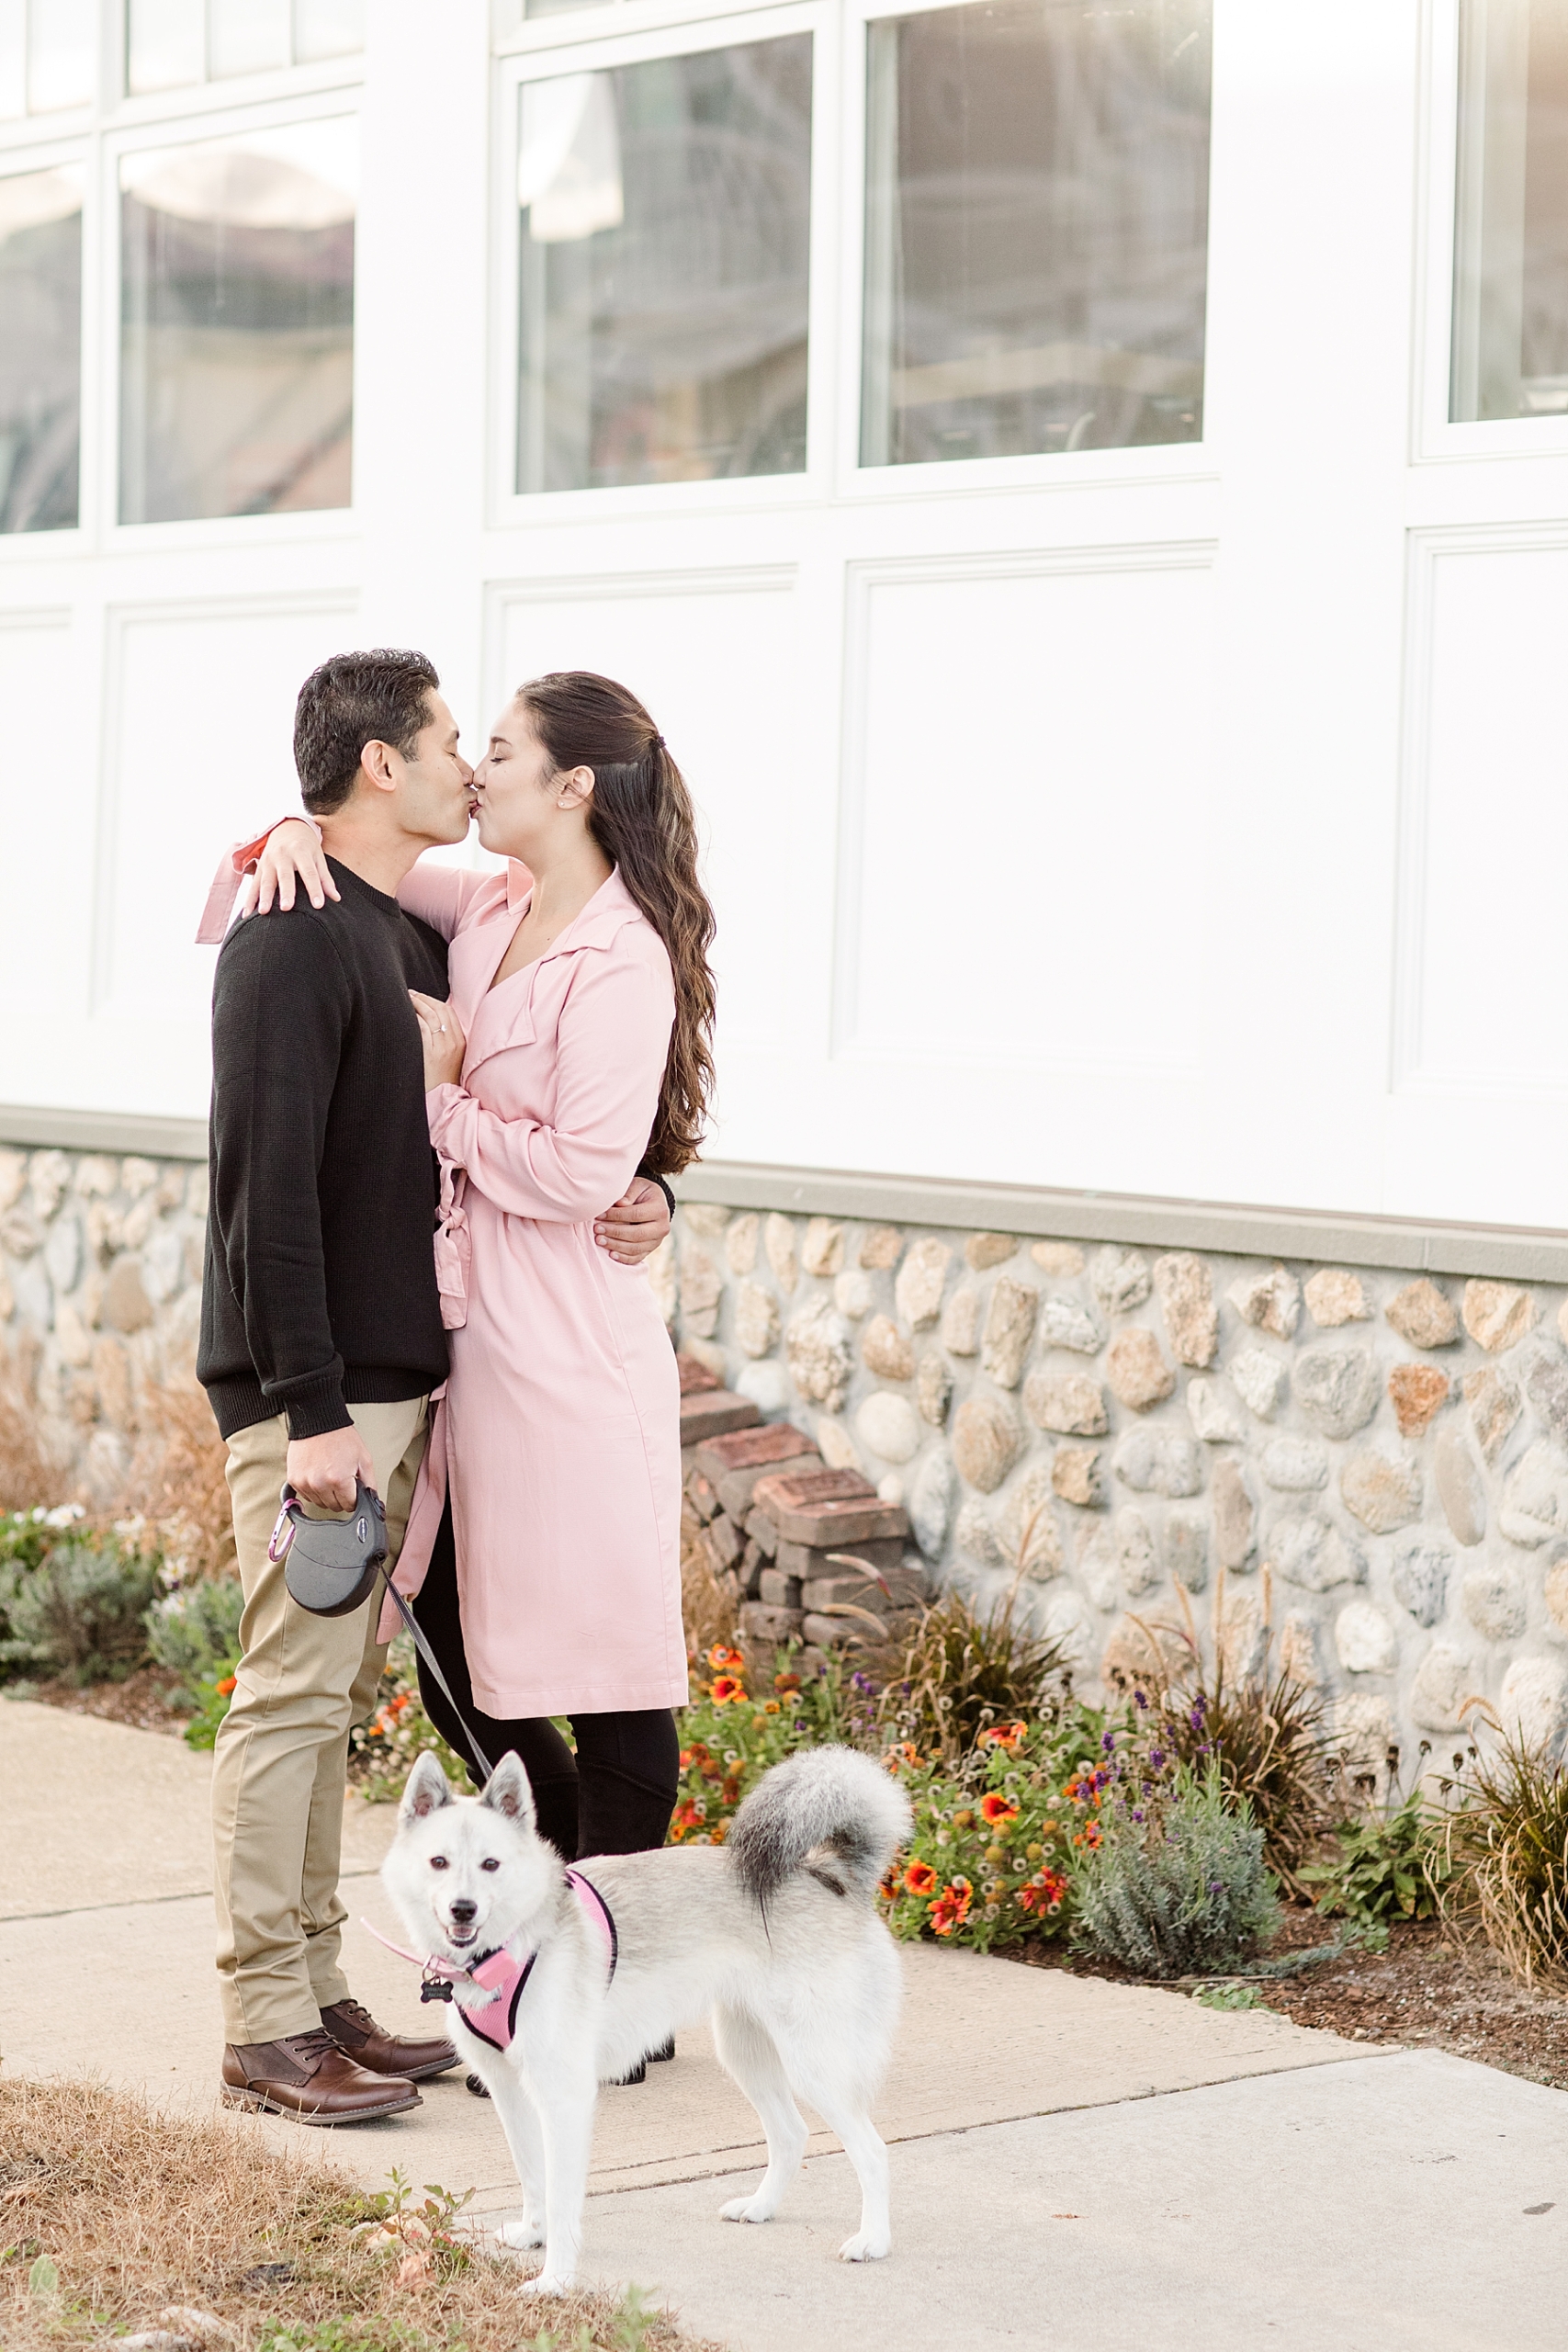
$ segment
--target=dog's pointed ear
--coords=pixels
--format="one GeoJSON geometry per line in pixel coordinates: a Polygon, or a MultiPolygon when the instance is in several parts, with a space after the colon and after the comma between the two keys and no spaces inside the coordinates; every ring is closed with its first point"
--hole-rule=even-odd
{"type": "Polygon", "coordinates": [[[525,1769],[515,1751],[509,1751],[495,1768],[481,1794],[480,1802],[506,1817],[530,1829],[536,1827],[536,1810],[525,1769]]]}
{"type": "Polygon", "coordinates": [[[451,1788],[434,1754],[427,1749],[418,1758],[409,1777],[400,1809],[400,1817],[405,1823],[425,1817],[454,1801],[451,1788]]]}

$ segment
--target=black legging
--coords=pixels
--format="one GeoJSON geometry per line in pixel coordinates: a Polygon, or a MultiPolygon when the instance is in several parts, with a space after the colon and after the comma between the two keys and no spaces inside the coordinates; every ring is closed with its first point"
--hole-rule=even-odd
{"type": "MultiPolygon", "coordinates": [[[[451,1509],[448,1501],[423,1584],[413,1604],[418,1622],[439,1661],[463,1714],[492,1764],[514,1749],[527,1770],[542,1834],[568,1861],[591,1855],[632,1852],[660,1847],[664,1841],[679,1785],[679,1738],[670,1709],[570,1714],[577,1748],[576,1758],[548,1717],[497,1720],[479,1711],[474,1702],[462,1635],[451,1509]]],[[[462,1725],[421,1657],[418,1680],[425,1712],[479,1786],[485,1775],[462,1725]]]]}

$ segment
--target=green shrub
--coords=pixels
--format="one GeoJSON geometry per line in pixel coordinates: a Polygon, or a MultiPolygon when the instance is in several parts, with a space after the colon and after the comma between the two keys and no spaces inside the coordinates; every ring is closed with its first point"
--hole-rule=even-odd
{"type": "Polygon", "coordinates": [[[400,1634],[389,1647],[372,1718],[350,1730],[349,1778],[367,1803],[399,1802],[411,1770],[422,1753],[434,1752],[450,1782],[461,1792],[469,1786],[467,1763],[450,1749],[424,1711],[420,1693],[412,1642],[406,1634],[400,1634]]]}
{"type": "Polygon", "coordinates": [[[226,1674],[240,1653],[239,1626],[243,1606],[243,1592],[237,1578],[198,1578],[155,1600],[147,1616],[148,1646],[154,1663],[179,1675],[192,1690],[204,1679],[216,1679],[226,1674]]]}
{"type": "Polygon", "coordinates": [[[1334,1861],[1303,1867],[1297,1874],[1303,1884],[1321,1887],[1316,1907],[1326,1915],[1342,1915],[1361,1926],[1384,1927],[1397,1917],[1419,1921],[1438,1917],[1444,1888],[1455,1872],[1446,1852],[1443,1817],[1416,1792],[1393,1810],[1345,1823],[1336,1832],[1339,1851],[1334,1861]]]}
{"type": "Polygon", "coordinates": [[[124,1548],[111,1539],[104,1542],[74,1541],[55,1544],[34,1567],[17,1573],[5,1604],[9,1634],[0,1647],[0,1661],[63,1675],[79,1686],[101,1679],[120,1679],[144,1661],[148,1653],[144,1618],[157,1593],[157,1559],[124,1548]]]}
{"type": "Polygon", "coordinates": [[[1101,1802],[1097,1821],[1099,1838],[1086,1850],[1076,1886],[1078,1943],[1141,1975],[1165,1978],[1224,1970],[1273,1931],[1279,1917],[1278,1896],[1263,1859],[1264,1836],[1245,1806],[1233,1811],[1217,1763],[1211,1758],[1201,1771],[1181,1761],[1151,1786],[1132,1779],[1108,1781],[1111,1802],[1101,1802]]]}

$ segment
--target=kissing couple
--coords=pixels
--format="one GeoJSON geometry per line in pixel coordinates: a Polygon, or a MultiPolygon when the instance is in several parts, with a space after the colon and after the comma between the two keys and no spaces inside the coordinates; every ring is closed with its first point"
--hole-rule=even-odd
{"type": "Polygon", "coordinates": [[[321,2125],[372,2119],[419,2105],[417,2083],[458,2063],[449,2041],[400,2039],[352,1997],[341,1966],[340,1849],[349,1729],[373,1712],[394,1605],[325,1619],[299,1607],[268,1548],[285,1482],[315,1514],[348,1513],[360,1479],[383,1498],[390,1556],[457,1705],[419,1662],[424,1708],[479,1782],[483,1760],[515,1749],[528,1770],[541,1830],[566,1860],[661,1846],[679,1784],[674,1709],[688,1697],[679,1569],[680,1453],[677,1363],[642,1264],[670,1230],[668,1178],[696,1156],[712,1085],[712,912],[697,877],[694,814],[681,772],[648,711],[626,687],[590,673],[549,673],[518,689],[471,770],[431,662],[417,652],[382,650],[333,656],[299,690],[294,749],[304,809],[224,859],[199,935],[222,941],[214,982],[210,1193],[198,1368],[223,1437],[244,1607],[234,1697],[217,1737],[213,1796],[225,2098],[321,2125]],[[499,873],[422,862],[425,851],[462,842],[476,814],[479,843],[507,862],[499,873]],[[550,1718],[570,1718],[576,1755],[550,1718]]]}

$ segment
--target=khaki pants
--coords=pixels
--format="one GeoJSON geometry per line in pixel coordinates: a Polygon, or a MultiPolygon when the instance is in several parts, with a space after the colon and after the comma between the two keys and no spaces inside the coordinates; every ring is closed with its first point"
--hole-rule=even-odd
{"type": "MultiPolygon", "coordinates": [[[[217,1736],[213,1784],[218,1958],[226,2040],[236,2044],[275,2041],[317,2029],[322,2008],[348,1996],[338,1957],[344,1910],[338,1883],[349,1729],[372,1713],[386,1649],[377,1640],[380,1591],[354,1613],[328,1620],[302,1610],[288,1596],[283,1567],[266,1557],[286,1473],[287,1423],[282,1415],[238,1431],[231,1442],[227,1469],[244,1605],[241,1624],[242,1658],[231,1707],[217,1736]]],[[[374,1464],[377,1487],[384,1501],[391,1557],[400,1547],[426,1438],[427,1399],[350,1407],[374,1464]]]]}

